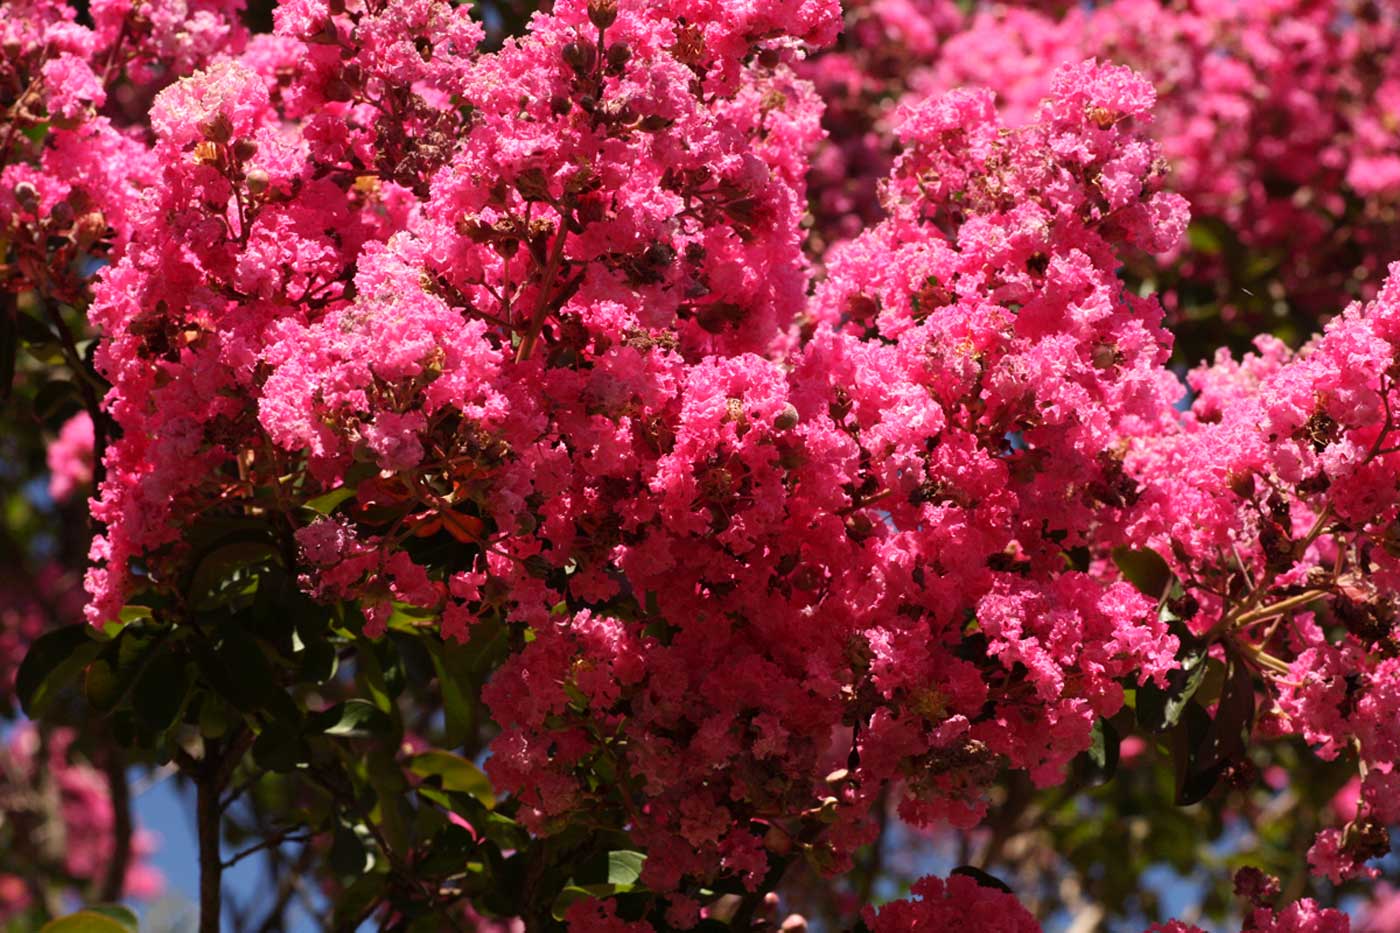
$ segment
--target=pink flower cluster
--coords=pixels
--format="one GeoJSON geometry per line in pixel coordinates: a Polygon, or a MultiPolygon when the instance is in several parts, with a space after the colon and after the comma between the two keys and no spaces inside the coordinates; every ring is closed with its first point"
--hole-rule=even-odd
{"type": "MultiPolygon", "coordinates": [[[[247,38],[222,4],[95,4],[93,31],[47,2],[7,7],[0,31],[30,117],[52,128],[2,169],[0,223],[20,255],[6,288],[60,289],[44,277],[102,241],[112,245],[90,308],[114,431],[96,504],[88,620],[106,624],[141,589],[179,594],[203,517],[265,517],[308,594],[357,604],[367,636],[431,616],[447,639],[499,631],[511,648],[483,695],[499,728],[486,769],[537,835],[606,812],[648,853],[642,882],[672,899],[673,925],[694,925],[700,888],[735,879],[753,890],[797,852],[828,873],[848,868],[888,790],[910,823],[975,826],[987,811],[986,791],[1009,770],[1053,786],[1131,691],[1167,687],[1185,635],[1107,560],[1115,545],[1152,549],[1181,584],[1172,610],[1263,698],[1258,735],[1302,735],[1325,759],[1354,754],[1362,781],[1357,815],[1317,839],[1313,867],[1337,880],[1368,872],[1399,800],[1400,644],[1396,640],[1400,266],[1370,304],[1352,306],[1297,354],[1275,341],[1193,372],[1184,413],[1159,302],[1124,289],[1124,257],[1177,251],[1188,225],[1186,200],[1166,188],[1172,161],[1207,215],[1237,228],[1251,249],[1320,250],[1341,211],[1320,193],[1342,164],[1371,166],[1347,176],[1364,213],[1387,193],[1383,134],[1356,132],[1376,110],[1328,103],[1358,95],[1360,44],[1388,42],[1384,16],[1366,36],[1323,42],[1331,4],[1195,5],[1186,13],[1126,0],[1049,19],[1031,10],[963,18],[953,4],[887,1],[858,8],[857,27],[936,60],[910,87],[956,84],[1015,28],[1029,70],[985,75],[998,89],[911,96],[874,122],[850,115],[881,183],[816,202],[844,215],[878,187],[882,221],[838,231],[817,284],[804,254],[808,158],[822,137],[820,83],[840,80],[805,57],[834,38],[842,18],[836,2],[562,0],[497,53],[481,53],[482,28],[449,0],[287,0],[270,35],[247,38]],[[150,138],[117,122],[116,93],[148,93],[150,138]],[[1321,199],[1280,198],[1268,179],[1285,165],[1321,199]],[[1300,94],[1259,101],[1282,68],[1307,76],[1300,94]],[[1227,133],[1224,156],[1203,138],[1255,116],[1278,131],[1227,133]],[[1164,89],[1126,66],[1079,60],[1087,52],[1136,58],[1164,89]]],[[[875,931],[970,923],[998,929],[1035,929],[1009,898],[958,875],[866,918],[875,931]]],[[[52,451],[57,497],[82,481],[84,425],[74,421],[52,451]]],[[[1255,929],[1329,931],[1340,921],[1306,903],[1254,915],[1255,929]]],[[[610,902],[575,907],[579,929],[629,929],[610,902]]],[[[866,61],[848,93],[874,100],[866,61]]],[[[1322,281],[1326,301],[1351,286],[1322,281]]]]}
{"type": "MultiPolygon", "coordinates": [[[[912,892],[917,898],[891,902],[877,909],[866,908],[863,919],[872,933],[920,933],[937,930],[964,930],[970,933],[1040,933],[1042,925],[1010,894],[992,887],[982,886],[970,876],[955,874],[945,880],[930,875],[915,883],[912,892]]],[[[1321,908],[1306,898],[1278,911],[1262,906],[1249,912],[1243,926],[1244,933],[1349,933],[1351,927],[1347,916],[1340,911],[1321,908]]],[[[1178,921],[1152,925],[1146,933],[1205,933],[1200,927],[1178,921]]]]}
{"type": "Polygon", "coordinates": [[[865,0],[848,5],[848,42],[807,66],[829,103],[824,123],[833,137],[814,159],[814,208],[822,236],[850,236],[877,204],[872,196],[895,148],[894,101],[971,85],[992,88],[1010,122],[1032,116],[1056,66],[1093,56],[1134,67],[1153,82],[1161,97],[1153,132],[1173,170],[1172,185],[1190,201],[1199,229],[1191,244],[1158,257],[1159,268],[1141,270],[1168,291],[1169,306],[1216,302],[1229,314],[1253,299],[1237,289],[1256,285],[1276,313],[1285,308],[1303,321],[1324,319],[1356,296],[1371,296],[1386,263],[1400,252],[1393,215],[1400,195],[1400,148],[1395,131],[1400,116],[1400,17],[1391,5],[1360,0],[1161,4],[1155,0],[1119,0],[1090,4],[977,4],[967,14],[947,0],[865,0]],[[1248,269],[1227,269],[1239,253],[1251,261],[1248,269]]]}
{"type": "Polygon", "coordinates": [[[1112,275],[1121,247],[1169,248],[1186,224],[1182,200],[1162,192],[1157,152],[1136,128],[1150,118],[1152,88],[1127,70],[1090,63],[1063,70],[1034,127],[1004,129],[985,94],[963,93],[907,111],[907,148],[886,194],[893,218],[851,246],[801,324],[807,280],[801,249],[804,156],[818,136],[819,101],[791,68],[804,42],[829,40],[838,20],[834,4],[688,7],[683,19],[663,4],[564,3],[496,55],[475,54],[476,26],[444,3],[401,0],[375,12],[300,1],[280,7],[275,36],[162,92],[152,108],[160,176],[141,203],[128,250],[102,278],[92,316],[107,336],[99,355],[122,436],[108,452],[90,618],[109,620],[136,583],[177,579],[186,553],[184,516],[239,505],[256,486],[274,487],[315,595],[360,600],[371,636],[391,625],[396,604],[441,613],[444,634],[462,639],[483,622],[527,633],[484,696],[501,728],[487,770],[540,834],[601,806],[625,809],[647,858],[645,883],[665,892],[727,874],[752,885],[815,824],[832,822],[821,857],[838,870],[870,832],[869,810],[887,784],[903,785],[910,819],[977,822],[982,792],[1008,766],[1051,785],[1124,699],[1119,680],[1166,676],[1176,643],[1132,586],[1062,571],[1062,552],[1130,501],[1119,441],[1161,423],[1175,392],[1155,302],[1122,294],[1112,275]],[[344,486],[355,494],[332,515],[307,523],[292,507],[344,486]],[[458,543],[447,562],[415,559],[420,539],[458,543]]]}
{"type": "Polygon", "coordinates": [[[1300,735],[1326,760],[1352,755],[1363,777],[1359,809],[1343,828],[1323,831],[1309,856],[1315,870],[1336,880],[1375,873],[1364,862],[1390,851],[1386,827],[1400,819],[1397,766],[1400,761],[1400,647],[1394,628],[1400,584],[1400,550],[1394,534],[1400,511],[1400,444],[1395,413],[1400,407],[1400,268],[1397,263],[1374,302],[1353,305],[1330,323],[1323,334],[1295,354],[1271,338],[1259,340],[1259,352],[1237,362],[1224,355],[1189,376],[1195,399],[1174,430],[1135,441],[1124,463],[1144,488],[1127,535],[1169,557],[1198,609],[1189,624],[1196,632],[1218,634],[1222,648],[1254,670],[1269,702],[1257,726],[1265,736],[1300,735]]]}
{"type": "Polygon", "coordinates": [[[82,412],[65,421],[58,435],[48,447],[46,460],[50,476],[48,491],[54,502],[61,504],[71,501],[89,488],[93,480],[94,440],[94,426],[91,416],[86,412],[82,412]]]}

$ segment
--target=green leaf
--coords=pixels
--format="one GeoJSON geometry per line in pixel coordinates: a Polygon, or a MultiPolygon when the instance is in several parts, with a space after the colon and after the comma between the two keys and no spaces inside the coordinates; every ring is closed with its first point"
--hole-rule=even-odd
{"type": "Polygon", "coordinates": [[[231,540],[211,550],[199,561],[190,577],[186,591],[191,603],[197,610],[206,611],[225,605],[245,592],[240,583],[251,582],[251,573],[254,569],[276,563],[280,559],[274,545],[260,532],[249,532],[235,540],[231,540]]]}
{"type": "Polygon", "coordinates": [[[109,912],[112,908],[89,908],[54,920],[42,926],[40,933],[133,933],[138,929],[134,915],[122,908],[124,915],[114,915],[109,912]]]}
{"type": "Polygon", "coordinates": [[[1220,253],[1224,245],[1220,235],[1212,225],[1199,221],[1194,221],[1188,226],[1187,236],[1191,249],[1196,252],[1207,255],[1214,255],[1220,253]]]}
{"type": "Polygon", "coordinates": [[[430,642],[429,647],[436,672],[444,709],[445,725],[444,742],[450,746],[461,745],[476,727],[475,702],[470,689],[471,679],[470,659],[467,649],[463,646],[445,643],[430,642]]]}
{"type": "Polygon", "coordinates": [[[33,412],[41,419],[48,421],[61,415],[71,413],[78,401],[78,394],[75,384],[66,380],[56,379],[45,382],[35,393],[32,403],[33,412]]]}
{"type": "Polygon", "coordinates": [[[497,803],[490,780],[475,764],[463,757],[442,750],[433,750],[414,756],[409,763],[409,771],[426,779],[437,776],[443,790],[466,793],[476,799],[489,809],[493,809],[497,803]]]}
{"type": "Polygon", "coordinates": [[[323,516],[330,516],[339,505],[356,495],[356,487],[352,485],[345,485],[305,502],[305,507],[323,516]]]}
{"type": "Polygon", "coordinates": [[[334,834],[329,860],[332,869],[340,877],[357,877],[372,869],[374,862],[374,856],[367,844],[363,833],[356,827],[342,823],[337,828],[334,834]]]}
{"type": "Polygon", "coordinates": [[[967,876],[976,881],[979,886],[998,890],[1010,894],[1014,893],[1010,886],[995,876],[979,868],[969,865],[965,865],[953,868],[950,874],[967,876]]]}
{"type": "Polygon", "coordinates": [[[307,718],[306,727],[309,732],[341,737],[365,737],[388,732],[392,725],[388,716],[371,702],[359,699],[351,699],[320,712],[314,713],[307,718]]]}
{"type": "Polygon", "coordinates": [[[282,773],[291,772],[310,758],[310,751],[305,740],[290,724],[272,719],[258,735],[251,749],[254,760],[259,766],[267,770],[282,773]]]}
{"type": "Polygon", "coordinates": [[[1175,791],[1174,803],[1178,806],[1189,806],[1202,800],[1211,792],[1223,771],[1223,764],[1210,769],[1195,768],[1195,751],[1203,740],[1211,722],[1209,715],[1198,703],[1192,702],[1187,705],[1180,721],[1171,733],[1171,744],[1175,775],[1175,791]]]}
{"type": "Polygon", "coordinates": [[[1155,552],[1147,549],[1132,549],[1121,546],[1113,550],[1112,557],[1123,576],[1141,592],[1155,600],[1163,597],[1172,581],[1172,574],[1169,566],[1163,558],[1155,552]]]}
{"type": "Polygon", "coordinates": [[[84,911],[98,914],[116,921],[132,933],[136,933],[139,928],[139,920],[134,911],[120,904],[97,904],[84,907],[84,911]]]}
{"type": "Polygon", "coordinates": [[[256,640],[235,623],[223,626],[219,643],[213,651],[200,654],[199,658],[201,671],[213,686],[237,708],[246,712],[254,712],[271,703],[277,690],[275,673],[266,655],[256,640]]]}
{"type": "Polygon", "coordinates": [[[20,665],[16,677],[16,694],[26,715],[32,719],[40,717],[56,694],[73,682],[78,675],[102,650],[104,645],[95,639],[93,630],[85,623],[76,623],[44,634],[33,642],[20,665]]]}
{"type": "Polygon", "coordinates": [[[113,663],[106,658],[98,658],[86,668],[84,680],[84,693],[89,704],[95,709],[102,712],[109,712],[116,706],[122,696],[122,682],[113,663]]]}
{"type": "Polygon", "coordinates": [[[581,866],[574,878],[559,892],[551,908],[555,920],[562,920],[573,903],[584,898],[605,898],[640,890],[639,881],[646,856],[642,853],[629,850],[608,851],[602,859],[595,858],[581,866]]]}
{"type": "Polygon", "coordinates": [[[132,694],[132,704],[137,715],[148,727],[157,732],[163,732],[171,726],[184,708],[191,683],[184,656],[172,650],[165,650],[152,659],[136,682],[132,694]]]}
{"type": "Polygon", "coordinates": [[[1167,674],[1168,684],[1165,689],[1150,680],[1137,688],[1136,711],[1138,722],[1144,729],[1159,733],[1171,728],[1179,722],[1184,711],[1197,692],[1207,671],[1208,645],[1190,633],[1184,624],[1173,618],[1169,620],[1169,630],[1178,638],[1179,644],[1177,659],[1180,666],[1167,674]]]}
{"type": "Polygon", "coordinates": [[[1109,720],[1100,719],[1095,722],[1091,735],[1091,744],[1086,753],[1088,779],[1092,785],[1100,785],[1112,780],[1118,766],[1121,740],[1117,730],[1109,720]]]}
{"type": "Polygon", "coordinates": [[[1245,751],[1252,729],[1256,698],[1252,678],[1247,667],[1232,655],[1228,663],[1225,681],[1215,714],[1201,744],[1196,750],[1196,767],[1207,770],[1218,764],[1227,764],[1245,751]]]}
{"type": "Polygon", "coordinates": [[[607,883],[618,885],[633,885],[640,879],[646,857],[644,853],[626,850],[608,852],[607,883]]]}
{"type": "Polygon", "coordinates": [[[388,886],[388,874],[381,872],[375,872],[362,875],[336,898],[334,912],[334,929],[353,929],[364,920],[373,905],[382,898],[388,886]]]}

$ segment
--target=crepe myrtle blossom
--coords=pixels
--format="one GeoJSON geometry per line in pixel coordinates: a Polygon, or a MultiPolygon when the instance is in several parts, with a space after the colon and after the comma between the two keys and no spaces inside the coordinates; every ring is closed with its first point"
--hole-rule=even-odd
{"type": "MultiPolygon", "coordinates": [[[[58,4],[26,0],[0,18],[9,68],[26,77],[25,113],[50,134],[21,144],[0,175],[0,221],[17,250],[5,287],[82,305],[99,336],[95,367],[111,388],[89,414],[100,461],[86,619],[113,628],[130,604],[183,607],[208,522],[260,520],[302,598],[337,607],[356,639],[422,630],[458,644],[497,630],[506,646],[480,697],[495,726],[484,770],[528,834],[547,838],[609,812],[646,857],[637,882],[667,901],[667,923],[685,929],[709,918],[699,898],[724,886],[756,895],[798,857],[826,875],[850,870],[888,796],[910,825],[977,827],[1008,775],[1041,789],[1058,785],[1128,699],[1172,689],[1185,665],[1209,656],[1229,676],[1210,723],[1243,704],[1242,733],[1210,766],[1241,766],[1248,739],[1299,736],[1324,760],[1345,759],[1359,780],[1357,812],[1313,843],[1312,868],[1336,881],[1370,873],[1395,819],[1400,671],[1396,639],[1400,270],[1297,351],[1263,337],[1256,353],[1194,370],[1184,412],[1160,300],[1119,277],[1127,257],[1176,254],[1189,227],[1188,201],[1170,186],[1183,105],[1172,87],[1081,47],[1023,97],[974,86],[901,94],[880,123],[897,143],[879,169],[878,209],[809,259],[808,206],[810,163],[825,134],[811,55],[835,40],[843,19],[836,2],[561,0],[494,52],[466,7],[441,0],[287,0],[268,35],[246,35],[231,3],[93,4],[91,29],[58,4]],[[1154,554],[1171,583],[1151,593],[1112,560],[1123,549],[1154,554]],[[151,98],[144,124],[116,104],[135,84],[151,98]]],[[[918,882],[912,899],[865,911],[870,930],[1037,928],[1012,895],[960,874],[918,882]]],[[[919,49],[939,49],[965,18],[952,4],[881,4],[875,19],[919,49]]],[[[1333,910],[1250,900],[1250,930],[1344,930],[1333,910]]],[[[87,483],[81,421],[52,450],[55,498],[87,483]]],[[[603,897],[564,910],[576,930],[647,929],[603,897]]]]}

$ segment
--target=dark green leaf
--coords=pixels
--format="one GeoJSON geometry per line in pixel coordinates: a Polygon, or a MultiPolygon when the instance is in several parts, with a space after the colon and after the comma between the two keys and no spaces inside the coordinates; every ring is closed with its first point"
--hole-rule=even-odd
{"type": "Polygon", "coordinates": [[[252,747],[252,754],[255,762],[264,769],[280,773],[290,772],[309,759],[310,752],[305,740],[297,731],[288,724],[278,720],[269,722],[259,734],[252,747]]]}
{"type": "Polygon", "coordinates": [[[338,668],[338,655],[334,645],[325,638],[307,644],[302,652],[299,673],[300,678],[308,683],[323,684],[333,679],[338,668]]]}
{"type": "Polygon", "coordinates": [[[254,639],[235,624],[223,626],[219,643],[212,653],[200,655],[201,671],[214,687],[236,707],[246,712],[254,712],[271,703],[277,688],[276,676],[267,656],[254,639]]]}
{"type": "Polygon", "coordinates": [[[1168,629],[1178,638],[1179,646],[1177,656],[1179,667],[1167,674],[1168,684],[1164,689],[1151,680],[1137,687],[1136,712],[1139,724],[1151,732],[1162,732],[1176,725],[1199,688],[1207,670],[1208,645],[1191,634],[1184,624],[1171,618],[1168,629]]]}
{"type": "Polygon", "coordinates": [[[1100,719],[1095,722],[1091,735],[1091,744],[1085,755],[1088,764],[1087,777],[1091,784],[1104,784],[1112,779],[1118,766],[1121,740],[1117,730],[1109,720],[1100,719]]]}
{"type": "Polygon", "coordinates": [[[132,694],[132,701],[136,714],[148,727],[157,732],[163,732],[172,725],[184,707],[190,684],[190,679],[184,656],[172,650],[165,650],[156,655],[148,664],[136,682],[132,694]]]}
{"type": "Polygon", "coordinates": [[[38,388],[34,395],[32,406],[35,414],[41,419],[48,421],[62,415],[70,414],[76,406],[78,399],[77,388],[71,381],[55,379],[46,382],[38,388]]]}
{"type": "Polygon", "coordinates": [[[388,716],[371,702],[358,699],[351,699],[321,712],[311,714],[305,722],[309,732],[341,737],[363,737],[386,734],[392,726],[388,716]]]}
{"type": "Polygon", "coordinates": [[[444,790],[469,794],[489,809],[496,807],[496,800],[490,780],[475,764],[463,757],[442,750],[431,750],[415,756],[409,761],[409,770],[425,779],[435,777],[439,779],[440,785],[444,790]]]}
{"type": "Polygon", "coordinates": [[[640,889],[639,881],[646,856],[642,853],[629,850],[615,850],[585,863],[559,893],[552,906],[552,913],[556,920],[562,920],[571,905],[582,898],[604,898],[632,892],[640,889]]]}
{"type": "Polygon", "coordinates": [[[383,897],[388,884],[388,875],[380,871],[362,875],[336,898],[334,912],[334,929],[355,929],[371,911],[372,907],[383,897]]]}
{"type": "Polygon", "coordinates": [[[253,570],[277,562],[278,554],[272,543],[261,532],[251,532],[245,537],[224,543],[208,552],[197,564],[188,581],[186,592],[191,603],[197,610],[206,611],[226,604],[242,592],[238,584],[243,581],[250,581],[253,570]]]}
{"type": "Polygon", "coordinates": [[[1121,546],[1113,550],[1112,557],[1123,576],[1141,592],[1155,600],[1163,596],[1172,580],[1172,574],[1169,566],[1163,558],[1153,551],[1145,549],[1132,549],[1121,546]]]}
{"type": "Polygon", "coordinates": [[[1224,764],[1219,763],[1209,768],[1197,767],[1196,752],[1201,746],[1211,725],[1210,715],[1197,703],[1191,702],[1187,706],[1180,720],[1171,733],[1172,753],[1174,763],[1176,792],[1174,801],[1177,806],[1189,806],[1202,800],[1212,791],[1223,772],[1224,764]]]}
{"type": "Polygon", "coordinates": [[[339,505],[356,495],[356,487],[347,484],[310,500],[305,503],[305,507],[323,516],[330,516],[339,505]]]}
{"type": "Polygon", "coordinates": [[[1200,747],[1196,751],[1196,767],[1205,769],[1229,762],[1244,752],[1252,729],[1255,706],[1255,696],[1252,678],[1247,667],[1233,656],[1228,661],[1225,683],[1213,718],[1200,747]]]}
{"type": "Polygon", "coordinates": [[[16,694],[26,715],[33,719],[39,717],[56,694],[71,683],[78,675],[103,649],[103,644],[96,639],[90,625],[78,623],[46,633],[32,643],[18,670],[16,677],[16,694]]]}
{"type": "Polygon", "coordinates": [[[356,828],[342,823],[337,828],[334,835],[330,855],[330,864],[334,872],[341,877],[358,877],[371,868],[374,862],[373,856],[356,828]]]}
{"type": "Polygon", "coordinates": [[[979,886],[999,890],[1009,894],[1014,893],[1008,885],[995,876],[979,868],[969,865],[963,865],[953,869],[951,874],[964,875],[973,879],[979,886]]]}

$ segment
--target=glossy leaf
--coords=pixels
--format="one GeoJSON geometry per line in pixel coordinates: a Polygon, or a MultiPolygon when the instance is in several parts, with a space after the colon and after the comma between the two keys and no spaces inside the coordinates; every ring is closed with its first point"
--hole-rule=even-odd
{"type": "Polygon", "coordinates": [[[84,623],[77,623],[44,634],[33,642],[20,665],[16,677],[16,693],[25,714],[31,718],[39,718],[57,693],[74,681],[79,674],[103,649],[103,644],[94,638],[92,628],[84,623]]]}

